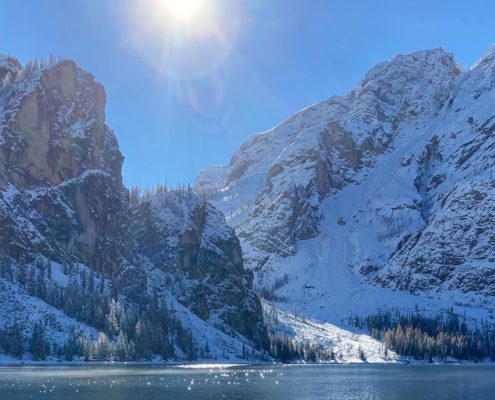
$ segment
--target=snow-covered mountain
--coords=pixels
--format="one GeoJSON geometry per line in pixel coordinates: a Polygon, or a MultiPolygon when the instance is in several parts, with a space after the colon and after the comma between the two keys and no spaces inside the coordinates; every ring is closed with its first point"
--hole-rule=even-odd
{"type": "MultiPolygon", "coordinates": [[[[407,312],[432,316],[438,326],[447,326],[437,314],[447,309],[446,317],[465,316],[450,333],[458,336],[465,321],[473,327],[482,320],[492,323],[495,316],[494,211],[495,53],[494,46],[470,70],[457,64],[452,55],[439,48],[401,56],[375,66],[349,95],[329,99],[298,112],[272,130],[252,137],[234,154],[229,165],[205,168],[194,183],[197,194],[186,188],[171,191],[161,187],[154,193],[131,193],[122,185],[121,170],[123,159],[115,136],[105,122],[105,91],[92,76],[67,59],[23,66],[14,58],[0,55],[0,348],[16,356],[34,357],[44,352],[45,335],[55,356],[80,355],[89,359],[151,359],[158,356],[169,359],[260,359],[269,344],[273,355],[306,347],[312,343],[339,362],[398,360],[398,356],[376,340],[353,330],[365,327],[365,317],[387,310],[381,317],[407,312]],[[273,303],[261,304],[252,286],[273,303]]],[[[403,333],[375,320],[391,343],[403,333]]],[[[465,349],[477,348],[466,336],[465,349]]],[[[436,341],[437,349],[447,342],[436,341]]]]}
{"type": "Polygon", "coordinates": [[[228,165],[205,168],[197,177],[195,188],[226,214],[227,221],[236,231],[241,241],[247,267],[255,273],[256,286],[268,288],[284,277],[284,284],[274,286],[281,307],[321,321],[338,323],[355,314],[365,316],[386,308],[437,310],[453,307],[462,315],[494,319],[495,287],[494,169],[495,127],[495,47],[491,47],[470,69],[457,64],[452,54],[440,48],[395,57],[372,68],[354,90],[344,96],[330,98],[295,114],[268,132],[254,135],[236,151],[228,165]]]}
{"type": "Polygon", "coordinates": [[[41,340],[32,332],[40,322],[53,354],[65,350],[85,352],[81,343],[97,339],[94,352],[84,356],[108,358],[107,338],[121,348],[121,359],[162,355],[166,358],[207,358],[238,359],[242,356],[257,357],[266,337],[260,301],[252,289],[252,274],[244,271],[240,245],[233,230],[226,225],[222,214],[190,190],[161,191],[144,197],[134,196],[131,204],[128,190],[122,185],[121,168],[123,161],[115,135],[105,123],[105,93],[102,86],[70,60],[53,60],[45,64],[30,63],[24,68],[14,57],[0,56],[0,342],[14,354],[20,341],[26,357],[34,356],[33,343],[41,340]],[[69,337],[75,334],[82,336],[77,347],[69,337]]]}

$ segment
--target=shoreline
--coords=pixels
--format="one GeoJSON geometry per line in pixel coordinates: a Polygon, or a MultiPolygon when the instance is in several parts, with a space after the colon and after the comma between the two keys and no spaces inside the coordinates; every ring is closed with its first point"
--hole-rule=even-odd
{"type": "Polygon", "coordinates": [[[268,366],[306,366],[310,367],[329,366],[361,366],[365,367],[374,366],[477,366],[495,366],[495,361],[480,361],[480,362],[456,360],[446,361],[437,361],[431,362],[419,360],[400,360],[393,362],[375,362],[371,363],[363,362],[353,362],[339,363],[333,362],[319,363],[297,362],[291,363],[252,361],[254,362],[238,362],[226,360],[225,361],[211,360],[203,362],[188,362],[172,361],[168,362],[148,361],[139,362],[131,361],[127,362],[119,361],[45,361],[20,360],[11,362],[0,361],[0,368],[9,367],[87,367],[95,366],[100,367],[158,367],[173,368],[196,369],[219,369],[240,367],[247,366],[257,367],[268,366]]]}

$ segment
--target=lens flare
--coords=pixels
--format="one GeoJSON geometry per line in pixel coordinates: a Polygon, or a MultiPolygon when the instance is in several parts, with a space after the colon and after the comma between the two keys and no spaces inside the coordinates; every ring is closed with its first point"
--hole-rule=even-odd
{"type": "Polygon", "coordinates": [[[160,76],[179,81],[187,81],[201,79],[209,76],[219,70],[231,57],[234,53],[234,48],[243,25],[242,15],[234,5],[227,7],[223,1],[187,0],[145,0],[147,7],[136,7],[136,0],[127,0],[124,17],[127,25],[124,31],[123,43],[131,48],[160,76]]]}

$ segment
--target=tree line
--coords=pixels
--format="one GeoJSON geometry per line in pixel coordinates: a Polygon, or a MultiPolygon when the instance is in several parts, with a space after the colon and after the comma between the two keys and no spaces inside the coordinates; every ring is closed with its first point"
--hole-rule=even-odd
{"type": "Polygon", "coordinates": [[[78,332],[75,326],[64,346],[58,348],[56,344],[47,342],[44,324],[38,323],[25,333],[17,323],[0,330],[0,346],[6,353],[16,357],[21,357],[24,351],[30,351],[34,359],[44,360],[50,355],[58,356],[63,355],[68,361],[75,356],[80,356],[87,360],[117,359],[122,360],[144,360],[158,355],[166,359],[184,358],[192,361],[199,356],[207,357],[208,349],[199,349],[194,342],[192,332],[183,325],[172,305],[161,301],[156,291],[150,295],[144,294],[141,303],[130,302],[118,294],[116,288],[108,288],[109,282],[84,268],[80,271],[78,266],[63,267],[69,275],[67,283],[64,287],[51,278],[51,264],[37,262],[35,266],[29,265],[22,259],[16,262],[6,257],[0,257],[0,277],[21,286],[29,295],[39,298],[73,318],[101,332],[96,339],[91,339],[88,332],[78,332]]]}
{"type": "MultiPolygon", "coordinates": [[[[275,360],[286,363],[301,361],[314,363],[336,361],[336,357],[333,348],[317,343],[313,343],[306,341],[295,340],[290,334],[284,334],[284,324],[280,320],[279,313],[277,308],[274,303],[270,304],[269,312],[265,319],[267,325],[269,341],[269,350],[270,354],[275,360]]],[[[276,281],[275,286],[281,287],[288,282],[288,278],[284,275],[280,280],[276,281]]],[[[293,318],[297,318],[296,314],[293,318]]]]}
{"type": "Polygon", "coordinates": [[[189,183],[185,184],[180,183],[173,187],[169,187],[166,181],[164,184],[160,183],[155,186],[148,186],[143,189],[142,187],[138,186],[133,186],[129,191],[129,200],[131,207],[139,206],[143,202],[147,202],[154,196],[161,193],[167,193],[172,192],[177,195],[179,199],[181,199],[190,194],[194,192],[193,187],[189,183]]]}
{"type": "Polygon", "coordinates": [[[402,356],[410,357],[415,359],[432,361],[436,359],[446,360],[450,358],[459,360],[480,361],[486,359],[495,360],[495,330],[494,325],[482,320],[480,324],[474,327],[470,327],[465,316],[460,316],[451,309],[432,315],[423,315],[417,307],[415,311],[407,313],[396,310],[379,311],[378,313],[362,318],[357,316],[347,321],[358,329],[367,329],[374,338],[383,341],[385,356],[390,349],[402,356]]]}

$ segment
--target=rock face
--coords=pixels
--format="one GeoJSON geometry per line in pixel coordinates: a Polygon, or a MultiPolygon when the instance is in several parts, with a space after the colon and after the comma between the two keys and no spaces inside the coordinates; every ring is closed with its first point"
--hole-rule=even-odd
{"type": "Polygon", "coordinates": [[[249,338],[254,338],[258,341],[262,341],[263,323],[260,303],[252,289],[253,278],[251,272],[246,272],[243,267],[241,247],[233,229],[227,226],[221,213],[197,195],[189,191],[159,192],[148,201],[143,201],[133,210],[133,236],[136,240],[139,253],[149,258],[156,267],[173,275],[178,283],[174,290],[179,300],[190,307],[195,314],[215,325],[227,322],[230,327],[249,338]]]}
{"type": "MultiPolygon", "coordinates": [[[[432,295],[456,304],[485,306],[493,303],[495,266],[491,255],[495,249],[495,231],[489,222],[493,211],[493,192],[495,112],[492,106],[495,99],[495,52],[492,47],[470,70],[458,65],[451,54],[439,48],[396,57],[372,68],[355,89],[346,96],[331,98],[297,113],[270,131],[254,136],[239,148],[227,166],[206,168],[198,176],[195,188],[226,214],[227,220],[239,235],[249,269],[255,271],[260,286],[288,272],[290,284],[279,291],[289,302],[323,318],[339,315],[339,310],[320,312],[320,304],[332,304],[335,295],[350,296],[341,293],[343,286],[351,293],[362,290],[377,293],[374,284],[425,297],[432,295]]],[[[384,295],[382,299],[369,300],[370,304],[387,307],[393,300],[384,295]]]]}
{"type": "Polygon", "coordinates": [[[0,173],[19,189],[33,189],[42,186],[53,186],[72,178],[77,177],[87,170],[98,170],[108,173],[120,184],[123,158],[119,150],[116,138],[105,123],[105,107],[106,97],[103,87],[94,81],[92,76],[76,67],[73,61],[61,61],[49,68],[36,69],[31,67],[24,70],[16,60],[11,58],[3,61],[0,71],[0,80],[7,70],[2,93],[3,110],[0,125],[2,132],[2,142],[0,146],[0,173]]]}
{"type": "MultiPolygon", "coordinates": [[[[8,252],[17,256],[30,249],[36,236],[35,245],[60,263],[66,258],[79,260],[111,277],[118,271],[122,256],[132,262],[132,247],[129,235],[122,231],[122,226],[128,225],[126,214],[128,195],[121,182],[121,170],[123,159],[114,135],[105,123],[105,93],[103,87],[94,81],[93,76],[78,68],[73,61],[60,61],[49,67],[40,68],[31,63],[25,70],[14,58],[6,58],[1,63],[0,70],[4,76],[4,84],[1,92],[0,133],[0,179],[15,196],[14,207],[22,207],[20,215],[26,216],[26,223],[34,228],[26,231],[25,227],[20,227],[2,241],[8,252]]],[[[4,206],[7,210],[0,218],[10,218],[1,224],[11,231],[19,222],[18,213],[9,213],[10,204],[6,202],[4,206]]]]}
{"type": "MultiPolygon", "coordinates": [[[[211,327],[234,337],[243,337],[258,345],[265,339],[260,302],[252,290],[252,277],[244,271],[240,246],[232,228],[227,227],[221,213],[193,193],[162,192],[131,206],[128,191],[122,184],[121,170],[123,161],[115,135],[105,123],[105,91],[92,75],[81,70],[73,61],[63,60],[39,66],[31,62],[25,69],[15,58],[1,56],[0,64],[0,252],[17,260],[19,264],[50,260],[61,265],[81,264],[106,280],[108,285],[131,302],[139,304],[146,300],[150,288],[175,299],[190,313],[206,321],[211,327]],[[158,275],[164,282],[156,281],[158,275]]],[[[192,331],[199,337],[207,333],[192,331]]]]}
{"type": "Polygon", "coordinates": [[[134,256],[132,241],[128,229],[129,222],[126,210],[128,206],[128,198],[126,189],[108,174],[98,170],[85,172],[77,178],[70,179],[56,186],[46,187],[23,191],[8,182],[0,191],[1,211],[0,216],[2,234],[1,241],[3,251],[16,258],[31,252],[40,253],[59,263],[79,261],[93,268],[107,277],[111,277],[118,273],[120,267],[124,261],[133,262],[134,256]]]}
{"type": "Polygon", "coordinates": [[[376,279],[380,284],[391,285],[400,290],[415,292],[430,290],[454,291],[460,288],[464,291],[491,297],[495,296],[495,275],[493,249],[495,234],[492,225],[492,214],[495,207],[495,181],[459,183],[445,198],[442,206],[432,217],[430,223],[424,230],[405,240],[403,245],[392,257],[388,264],[376,279]],[[402,269],[407,268],[407,275],[402,269]]]}

